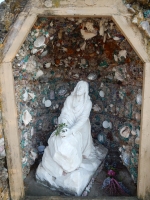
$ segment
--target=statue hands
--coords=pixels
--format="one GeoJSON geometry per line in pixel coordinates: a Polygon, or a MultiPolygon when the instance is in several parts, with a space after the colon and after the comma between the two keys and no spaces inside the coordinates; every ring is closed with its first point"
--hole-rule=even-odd
{"type": "Polygon", "coordinates": [[[65,128],[62,129],[60,133],[61,138],[62,137],[65,137],[71,134],[71,133],[70,129],[65,127],[65,128]]]}

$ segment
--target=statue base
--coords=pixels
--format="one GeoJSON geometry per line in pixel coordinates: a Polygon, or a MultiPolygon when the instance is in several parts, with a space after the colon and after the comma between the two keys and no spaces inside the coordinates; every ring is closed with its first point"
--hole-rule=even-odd
{"type": "Polygon", "coordinates": [[[64,173],[63,175],[56,178],[57,177],[52,176],[43,168],[42,163],[40,163],[37,169],[36,174],[36,178],[38,182],[50,188],[51,189],[57,189],[57,190],[69,195],[81,196],[84,190],[94,175],[98,168],[103,162],[106,156],[108,151],[103,145],[99,144],[99,145],[95,147],[95,151],[93,153],[92,152],[88,158],[83,158],[82,162],[79,168],[69,173],[64,173]]]}

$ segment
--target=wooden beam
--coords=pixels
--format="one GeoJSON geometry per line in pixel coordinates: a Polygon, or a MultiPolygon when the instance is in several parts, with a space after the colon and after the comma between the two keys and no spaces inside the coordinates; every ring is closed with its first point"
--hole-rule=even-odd
{"type": "Polygon", "coordinates": [[[32,8],[30,12],[31,13],[33,13],[39,15],[55,16],[59,17],[66,16],[81,16],[79,17],[86,16],[97,16],[110,17],[118,12],[116,8],[114,7],[68,7],[66,8],[40,8],[42,9],[32,8]]]}
{"type": "Polygon", "coordinates": [[[140,141],[139,159],[138,174],[138,197],[142,199],[149,199],[150,199],[150,195],[149,198],[146,197],[150,194],[150,63],[146,63],[144,67],[143,87],[142,104],[141,122],[140,141]]]}
{"type": "Polygon", "coordinates": [[[12,67],[11,63],[2,63],[0,67],[0,78],[1,90],[2,110],[3,124],[5,141],[7,164],[8,168],[9,180],[11,199],[14,200],[18,200],[24,196],[24,188],[22,170],[22,164],[20,150],[20,138],[18,134],[18,128],[17,113],[15,100],[14,81],[13,76],[12,67]]]}
{"type": "Polygon", "coordinates": [[[30,14],[27,16],[26,16],[27,14],[25,13],[21,14],[20,15],[15,23],[13,28],[10,33],[10,34],[7,39],[3,53],[3,58],[2,62],[11,62],[14,58],[19,50],[21,46],[25,40],[29,32],[37,19],[37,15],[35,14],[30,14]]]}
{"type": "Polygon", "coordinates": [[[124,16],[118,15],[113,15],[112,18],[114,22],[123,34],[129,43],[137,54],[141,60],[145,63],[150,61],[149,57],[147,53],[146,48],[143,43],[142,40],[143,39],[139,36],[138,32],[140,31],[138,29],[136,33],[134,32],[132,27],[135,26],[128,21],[127,20],[124,16]]]}

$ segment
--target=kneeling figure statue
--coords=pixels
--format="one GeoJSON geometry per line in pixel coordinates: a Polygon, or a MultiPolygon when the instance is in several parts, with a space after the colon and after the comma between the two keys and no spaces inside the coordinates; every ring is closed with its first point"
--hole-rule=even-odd
{"type": "Polygon", "coordinates": [[[65,102],[60,115],[58,119],[58,124],[64,124],[66,125],[59,134],[56,134],[57,130],[52,133],[48,141],[48,145],[45,150],[43,156],[42,161],[39,165],[36,172],[36,178],[41,181],[46,181],[52,186],[59,189],[64,191],[75,195],[80,196],[92,177],[95,172],[104,159],[107,153],[107,150],[99,144],[96,148],[93,144],[91,133],[91,127],[89,119],[90,112],[92,107],[92,103],[90,99],[88,83],[84,81],[79,81],[70,96],[68,96],[65,102]]]}

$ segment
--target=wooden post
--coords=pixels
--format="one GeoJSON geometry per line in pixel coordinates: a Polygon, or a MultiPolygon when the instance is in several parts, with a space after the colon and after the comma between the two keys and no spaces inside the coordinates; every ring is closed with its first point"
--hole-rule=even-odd
{"type": "Polygon", "coordinates": [[[7,156],[7,164],[8,168],[9,180],[11,199],[13,200],[17,200],[21,199],[24,195],[24,186],[23,182],[22,165],[21,157],[20,152],[20,138],[18,134],[18,130],[17,113],[15,100],[14,81],[12,69],[12,64],[10,63],[2,63],[0,67],[0,74],[1,92],[2,98],[1,96],[2,104],[2,108],[3,126],[4,130],[5,144],[7,156]]]}
{"type": "Polygon", "coordinates": [[[140,141],[139,159],[138,174],[138,197],[142,199],[149,200],[150,198],[150,154],[150,63],[146,63],[144,67],[143,82],[143,86],[142,105],[141,122],[140,141]]]}

